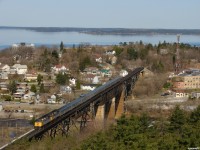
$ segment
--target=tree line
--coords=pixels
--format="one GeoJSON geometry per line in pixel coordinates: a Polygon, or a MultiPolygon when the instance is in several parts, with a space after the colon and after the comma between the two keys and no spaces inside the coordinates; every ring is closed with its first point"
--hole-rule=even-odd
{"type": "Polygon", "coordinates": [[[129,117],[123,116],[117,121],[117,125],[111,126],[109,130],[99,132],[83,142],[80,149],[83,150],[89,149],[88,150],[94,149],[92,150],[111,150],[109,149],[116,150],[139,149],[148,150],[168,150],[179,149],[181,150],[191,148],[195,148],[199,147],[200,143],[200,105],[195,110],[190,113],[184,111],[177,105],[170,117],[166,120],[163,120],[163,118],[154,119],[150,117],[146,114],[139,116],[133,116],[129,117]]]}

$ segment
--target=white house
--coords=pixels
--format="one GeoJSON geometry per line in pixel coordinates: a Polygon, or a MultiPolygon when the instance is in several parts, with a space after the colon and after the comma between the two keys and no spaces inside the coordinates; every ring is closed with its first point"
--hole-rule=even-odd
{"type": "Polygon", "coordinates": [[[189,94],[182,91],[176,91],[175,93],[175,97],[179,97],[177,98],[184,97],[189,97],[189,94]]]}
{"type": "Polygon", "coordinates": [[[102,57],[99,57],[95,59],[96,62],[101,63],[102,63],[102,57]]]}
{"type": "Polygon", "coordinates": [[[84,71],[86,74],[90,74],[95,75],[100,74],[99,69],[96,67],[88,67],[84,69],[84,71]]]}
{"type": "Polygon", "coordinates": [[[6,64],[0,64],[0,79],[8,79],[8,75],[10,72],[10,66],[9,66],[6,64]]]}
{"type": "Polygon", "coordinates": [[[115,55],[117,53],[113,50],[107,50],[106,53],[106,55],[115,55]]]}
{"type": "Polygon", "coordinates": [[[25,79],[27,81],[33,81],[31,80],[36,81],[37,80],[37,76],[39,75],[36,74],[25,74],[24,80],[25,79]]]}
{"type": "Polygon", "coordinates": [[[0,73],[0,79],[8,79],[8,74],[6,73],[0,73]]]}
{"type": "Polygon", "coordinates": [[[192,92],[191,94],[191,98],[195,98],[199,99],[200,97],[200,92],[192,92]]]}
{"type": "Polygon", "coordinates": [[[97,86],[96,84],[82,84],[81,87],[82,90],[87,90],[91,91],[95,89],[97,86]]]}
{"type": "Polygon", "coordinates": [[[52,71],[57,74],[58,73],[62,72],[60,73],[65,73],[70,70],[63,65],[57,65],[53,67],[52,66],[52,71]]]}
{"type": "Polygon", "coordinates": [[[107,69],[102,69],[101,72],[101,76],[104,77],[111,77],[112,75],[112,71],[107,69]]]}
{"type": "Polygon", "coordinates": [[[16,64],[11,67],[12,72],[19,74],[26,74],[27,72],[27,65],[16,64]]]}
{"type": "Polygon", "coordinates": [[[60,92],[61,94],[70,93],[72,92],[72,88],[69,86],[60,86],[60,92]]]}
{"type": "Polygon", "coordinates": [[[70,86],[75,86],[76,84],[76,79],[72,77],[69,79],[69,82],[70,86]]]}
{"type": "Polygon", "coordinates": [[[35,103],[38,104],[41,102],[40,95],[39,94],[35,96],[35,103]]]}
{"type": "Polygon", "coordinates": [[[6,64],[1,64],[0,67],[0,73],[9,73],[10,71],[10,66],[9,66],[6,64]]]}
{"type": "Polygon", "coordinates": [[[128,73],[126,70],[121,70],[120,72],[120,76],[124,77],[129,74],[128,73]]]}
{"type": "Polygon", "coordinates": [[[35,95],[35,93],[34,92],[30,92],[26,94],[22,97],[26,100],[29,100],[33,98],[35,95]]]}
{"type": "Polygon", "coordinates": [[[98,84],[99,83],[99,79],[98,76],[95,76],[93,79],[92,83],[94,84],[98,84]]]}
{"type": "Polygon", "coordinates": [[[0,103],[0,111],[2,111],[3,107],[0,103]]]}
{"type": "Polygon", "coordinates": [[[47,98],[47,103],[50,104],[55,104],[56,102],[56,97],[57,96],[53,95],[48,99],[47,98]]]}

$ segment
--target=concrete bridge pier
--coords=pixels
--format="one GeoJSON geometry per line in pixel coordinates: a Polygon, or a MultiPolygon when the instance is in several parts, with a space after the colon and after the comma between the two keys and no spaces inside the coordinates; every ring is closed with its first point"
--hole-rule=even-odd
{"type": "Polygon", "coordinates": [[[117,119],[121,117],[124,112],[124,107],[125,93],[125,89],[123,89],[118,99],[117,98],[115,103],[116,105],[116,110],[115,119],[117,119]]]}
{"type": "Polygon", "coordinates": [[[114,120],[115,118],[115,102],[116,98],[114,97],[113,97],[110,102],[110,106],[108,112],[107,119],[110,120],[114,120]]]}
{"type": "Polygon", "coordinates": [[[103,121],[105,118],[105,103],[100,104],[102,103],[100,103],[97,108],[95,118],[96,121],[103,121]]]}

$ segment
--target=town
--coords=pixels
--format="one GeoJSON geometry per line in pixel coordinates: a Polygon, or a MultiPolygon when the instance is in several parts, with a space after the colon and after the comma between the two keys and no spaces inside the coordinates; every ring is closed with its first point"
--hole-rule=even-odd
{"type": "MultiPolygon", "coordinates": [[[[122,43],[118,46],[100,46],[80,45],[76,48],[65,48],[62,41],[59,48],[50,48],[42,47],[36,48],[32,45],[31,47],[22,43],[17,46],[15,45],[9,49],[1,51],[0,73],[1,101],[20,103],[39,104],[63,104],[67,103],[89,91],[93,90],[97,87],[105,83],[109,80],[117,76],[126,76],[129,70],[133,69],[140,65],[145,67],[145,71],[148,76],[151,77],[158,74],[161,76],[165,76],[166,80],[161,82],[163,82],[163,86],[168,88],[160,95],[165,96],[172,94],[177,97],[199,98],[200,78],[200,73],[198,59],[198,47],[192,47],[188,45],[181,44],[184,50],[181,53],[182,57],[186,57],[181,60],[182,66],[180,72],[173,72],[176,59],[175,56],[176,44],[161,43],[156,47],[154,47],[150,44],[146,45],[141,42],[139,43],[122,43]],[[147,60],[146,58],[151,59],[153,60],[147,60]],[[167,60],[164,63],[163,59],[167,60]]],[[[162,91],[162,85],[158,90],[150,94],[152,95],[162,91]]],[[[15,111],[10,109],[0,107],[6,111],[15,111]]],[[[147,91],[141,94],[150,96],[147,91]]],[[[135,97],[138,94],[136,90],[135,97]]]]}
{"type": "Polygon", "coordinates": [[[139,110],[136,106],[132,107],[130,103],[134,103],[134,99],[142,101],[143,104],[136,104],[140,107],[145,107],[145,99],[148,99],[148,108],[158,109],[155,103],[150,104],[152,99],[160,99],[158,103],[165,103],[160,109],[170,110],[175,107],[177,101],[182,102],[194,101],[194,104],[183,109],[194,110],[199,103],[200,91],[200,82],[199,47],[189,45],[177,42],[173,43],[168,43],[164,42],[157,45],[145,44],[141,41],[138,42],[122,43],[118,45],[108,46],[95,46],[88,44],[82,44],[78,46],[69,47],[65,47],[62,41],[58,47],[53,47],[49,48],[44,46],[40,47],[28,46],[24,43],[16,44],[9,48],[1,51],[0,64],[0,76],[1,80],[0,85],[1,89],[0,112],[1,118],[9,118],[34,120],[43,114],[67,104],[79,97],[83,97],[87,93],[102,85],[118,76],[125,77],[130,71],[139,66],[144,66],[144,77],[140,78],[133,92],[132,96],[126,104],[129,112],[139,110]],[[172,106],[170,99],[176,102],[172,106]]]}

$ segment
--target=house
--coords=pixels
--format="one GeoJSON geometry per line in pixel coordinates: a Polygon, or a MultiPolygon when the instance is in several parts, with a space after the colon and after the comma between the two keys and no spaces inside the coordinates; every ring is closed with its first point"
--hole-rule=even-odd
{"type": "Polygon", "coordinates": [[[6,64],[0,64],[0,79],[8,79],[8,75],[10,72],[10,66],[9,66],[6,64]]]}
{"type": "Polygon", "coordinates": [[[22,99],[24,95],[24,93],[22,92],[17,92],[13,94],[14,99],[22,99]]]}
{"type": "Polygon", "coordinates": [[[99,69],[96,67],[88,67],[86,68],[85,68],[83,72],[86,74],[91,74],[96,75],[100,74],[99,69]]]}
{"type": "Polygon", "coordinates": [[[16,92],[19,93],[23,94],[23,95],[29,91],[29,88],[26,82],[19,82],[21,83],[17,83],[17,88],[16,92]]]}
{"type": "Polygon", "coordinates": [[[56,97],[57,96],[53,95],[51,97],[47,99],[47,103],[50,104],[55,104],[56,102],[56,97]]]}
{"type": "Polygon", "coordinates": [[[69,69],[67,68],[63,65],[57,65],[53,67],[52,68],[52,72],[56,74],[61,73],[65,73],[69,72],[69,69]]]}
{"type": "Polygon", "coordinates": [[[102,69],[101,72],[102,77],[111,77],[112,75],[112,71],[107,69],[102,69]]]}
{"type": "Polygon", "coordinates": [[[0,103],[0,113],[3,109],[3,107],[0,103]]]}
{"type": "Polygon", "coordinates": [[[160,49],[160,53],[161,55],[165,55],[168,54],[168,49],[160,49]]]}
{"type": "Polygon", "coordinates": [[[55,83],[51,81],[44,81],[42,82],[45,88],[50,88],[55,86],[55,83]]]}
{"type": "Polygon", "coordinates": [[[2,79],[7,80],[8,78],[8,73],[3,73],[5,72],[1,73],[0,74],[0,79],[2,79]]]}
{"type": "Polygon", "coordinates": [[[7,73],[7,75],[10,71],[10,66],[9,66],[6,64],[1,64],[0,67],[0,73],[7,73]]]}
{"type": "Polygon", "coordinates": [[[100,54],[95,54],[94,57],[96,62],[98,63],[102,63],[103,61],[103,60],[100,54]]]}
{"type": "Polygon", "coordinates": [[[104,62],[103,61],[102,57],[99,57],[95,59],[96,62],[100,63],[104,62]]]}
{"type": "Polygon", "coordinates": [[[36,81],[37,80],[37,76],[39,76],[35,73],[28,73],[30,74],[25,74],[24,80],[26,81],[30,81],[28,82],[32,81],[36,81]]]}
{"type": "Polygon", "coordinates": [[[30,92],[26,94],[22,97],[26,100],[30,100],[35,97],[35,93],[34,92],[30,92]]]}
{"type": "Polygon", "coordinates": [[[104,53],[107,55],[115,55],[117,53],[113,50],[108,50],[104,53]]]}
{"type": "Polygon", "coordinates": [[[191,98],[194,98],[199,99],[200,97],[200,92],[192,92],[191,94],[191,98]]]}
{"type": "Polygon", "coordinates": [[[9,83],[5,82],[0,82],[0,89],[6,91],[8,90],[8,87],[9,83]]]}
{"type": "Polygon", "coordinates": [[[16,49],[20,47],[27,47],[34,48],[35,46],[35,45],[31,43],[27,43],[21,42],[22,43],[17,44],[19,43],[12,44],[12,48],[15,49],[16,49]]]}
{"type": "Polygon", "coordinates": [[[179,90],[174,92],[175,97],[179,98],[182,97],[189,97],[189,94],[184,91],[179,90]]]}
{"type": "Polygon", "coordinates": [[[16,64],[14,65],[10,68],[10,73],[13,74],[26,74],[27,72],[27,65],[16,64]]]}
{"type": "Polygon", "coordinates": [[[95,75],[91,74],[87,74],[84,79],[86,82],[92,83],[95,77],[95,75]]]}
{"type": "Polygon", "coordinates": [[[120,72],[120,76],[124,77],[129,74],[128,73],[126,70],[121,70],[120,72]]]}
{"type": "Polygon", "coordinates": [[[97,76],[95,76],[92,81],[93,84],[98,84],[99,82],[99,77],[97,76]]]}
{"type": "Polygon", "coordinates": [[[69,86],[60,86],[60,93],[62,94],[71,93],[72,92],[72,88],[69,86]]]}
{"type": "Polygon", "coordinates": [[[35,103],[38,104],[41,102],[40,95],[38,93],[35,97],[35,103]]]}
{"type": "Polygon", "coordinates": [[[112,65],[116,64],[117,60],[117,57],[115,56],[114,55],[111,59],[111,63],[112,65]]]}
{"type": "Polygon", "coordinates": [[[87,90],[91,91],[95,89],[98,85],[96,84],[82,84],[81,86],[81,90],[87,90]]]}
{"type": "Polygon", "coordinates": [[[70,76],[69,81],[70,86],[75,86],[76,85],[76,81],[77,79],[73,77],[71,77],[70,76]]]}

